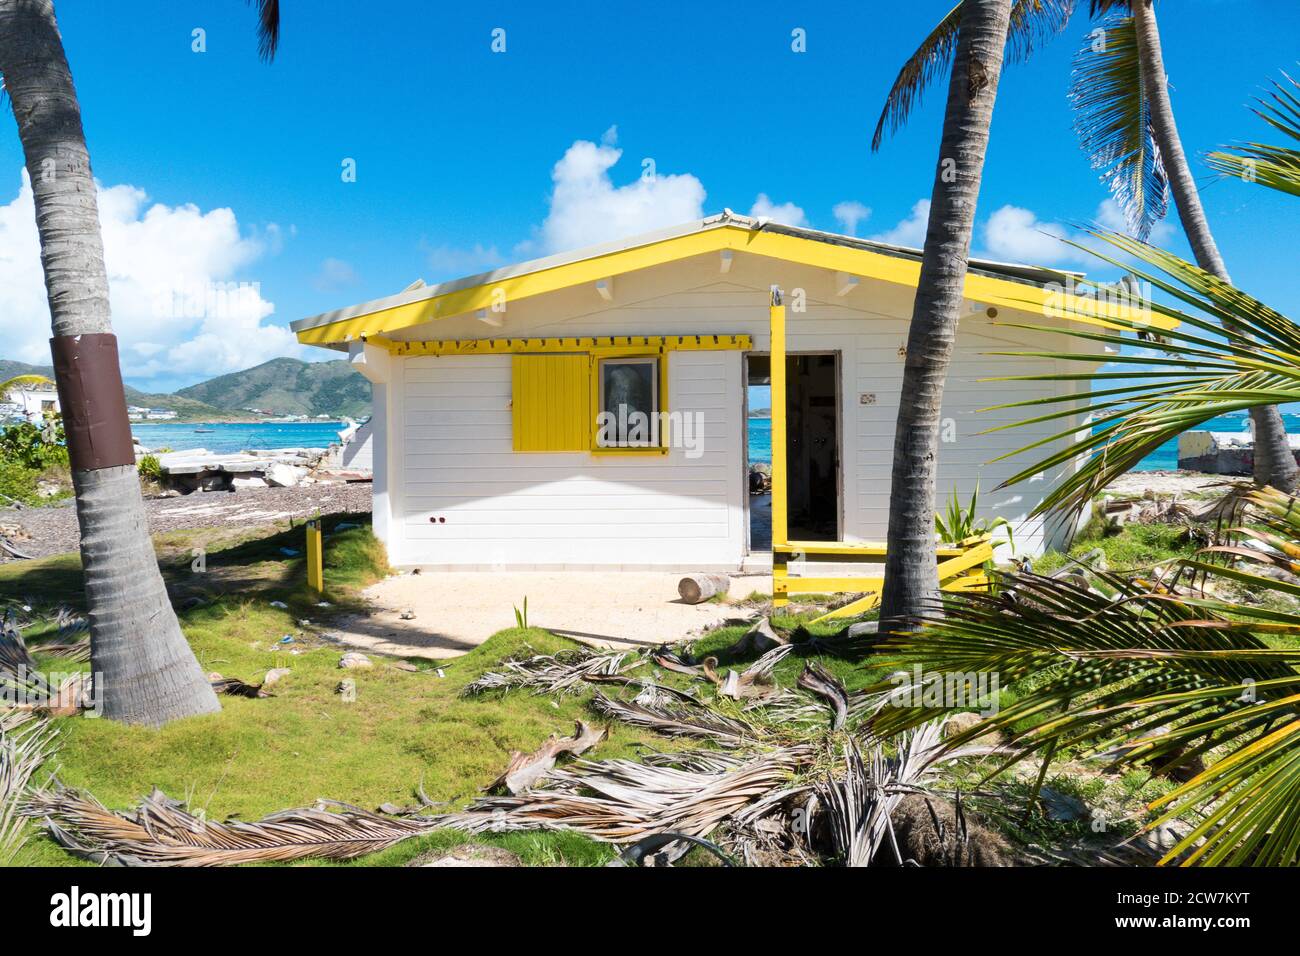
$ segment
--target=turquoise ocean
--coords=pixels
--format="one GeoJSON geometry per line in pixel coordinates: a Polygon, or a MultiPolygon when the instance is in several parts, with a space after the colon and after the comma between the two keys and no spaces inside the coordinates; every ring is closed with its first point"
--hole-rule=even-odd
{"type": "MultiPolygon", "coordinates": [[[[749,457],[751,462],[771,462],[771,420],[766,418],[753,418],[748,421],[749,457]]],[[[1177,441],[1173,440],[1162,445],[1142,460],[1133,470],[1140,471],[1169,470],[1177,469],[1177,441]]],[[[1245,416],[1230,415],[1212,419],[1198,429],[1225,432],[1238,432],[1243,430],[1248,422],[1245,416]]],[[[1283,418],[1289,433],[1294,434],[1300,433],[1300,414],[1284,414],[1283,418]]]]}
{"type": "MultiPolygon", "coordinates": [[[[164,447],[176,450],[204,448],[210,451],[225,453],[249,449],[269,449],[294,447],[323,448],[338,441],[338,432],[345,426],[338,420],[283,423],[216,423],[212,424],[132,423],[132,431],[144,446],[153,449],[164,447]]],[[[751,418],[748,422],[748,445],[750,462],[771,462],[771,419],[751,418]]],[[[1141,461],[1135,470],[1149,471],[1177,468],[1177,442],[1171,440],[1141,461]]],[[[1212,420],[1202,427],[1217,431],[1240,432],[1247,422],[1244,416],[1225,416],[1212,420]]],[[[1284,414],[1286,424],[1291,434],[1300,433],[1300,415],[1284,414]]]]}

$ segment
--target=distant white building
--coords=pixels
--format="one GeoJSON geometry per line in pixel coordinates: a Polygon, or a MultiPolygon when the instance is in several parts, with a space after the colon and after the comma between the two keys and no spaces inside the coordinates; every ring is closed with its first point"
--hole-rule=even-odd
{"type": "Polygon", "coordinates": [[[128,416],[131,421],[156,420],[170,420],[178,417],[178,413],[173,410],[163,409],[154,409],[136,406],[128,406],[128,416]]]}
{"type": "Polygon", "coordinates": [[[15,386],[8,391],[4,397],[10,415],[17,416],[34,423],[39,423],[46,412],[60,412],[58,394],[53,384],[37,385],[15,386]]]}

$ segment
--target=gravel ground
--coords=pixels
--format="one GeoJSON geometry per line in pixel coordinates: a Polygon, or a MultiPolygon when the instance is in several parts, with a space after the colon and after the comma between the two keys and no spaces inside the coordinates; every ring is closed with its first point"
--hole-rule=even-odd
{"type": "MultiPolygon", "coordinates": [[[[192,528],[251,527],[318,513],[369,513],[371,509],[371,485],[368,481],[343,484],[312,484],[291,488],[244,489],[237,492],[196,492],[186,496],[145,499],[150,531],[155,534],[192,528]]],[[[52,508],[0,509],[0,527],[17,527],[21,533],[10,537],[16,546],[37,557],[77,550],[79,546],[79,530],[73,501],[69,500],[52,508]]]]}

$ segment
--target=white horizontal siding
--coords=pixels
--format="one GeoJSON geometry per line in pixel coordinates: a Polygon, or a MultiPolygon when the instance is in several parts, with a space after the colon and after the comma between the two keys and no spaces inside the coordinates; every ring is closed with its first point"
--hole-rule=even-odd
{"type": "Polygon", "coordinates": [[[663,456],[605,456],[586,453],[515,453],[511,436],[511,358],[507,355],[427,357],[403,359],[403,436],[400,453],[403,480],[400,563],[441,566],[738,566],[744,549],[740,406],[741,360],[738,352],[678,352],[669,356],[669,410],[703,417],[702,454],[690,459],[682,448],[663,456]]]}

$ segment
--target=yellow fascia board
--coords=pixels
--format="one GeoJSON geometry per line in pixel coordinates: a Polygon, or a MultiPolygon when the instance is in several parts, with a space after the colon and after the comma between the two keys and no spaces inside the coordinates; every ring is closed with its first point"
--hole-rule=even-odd
{"type": "MultiPolygon", "coordinates": [[[[297,339],[304,344],[326,345],[386,334],[434,320],[490,309],[503,296],[508,303],[631,272],[723,250],[739,251],[914,288],[919,280],[920,262],[868,250],[779,233],[732,226],[719,226],[459,290],[298,331],[297,339]]],[[[1155,328],[1173,328],[1173,321],[1117,302],[1099,301],[1040,286],[970,273],[964,286],[967,298],[990,305],[1032,312],[1054,318],[1108,325],[1106,318],[1141,321],[1155,328]]]]}

